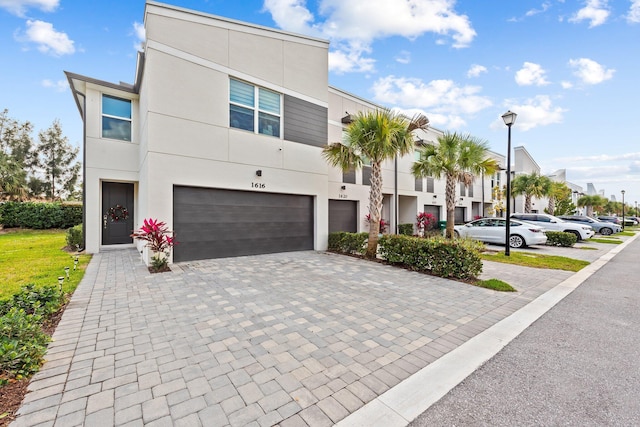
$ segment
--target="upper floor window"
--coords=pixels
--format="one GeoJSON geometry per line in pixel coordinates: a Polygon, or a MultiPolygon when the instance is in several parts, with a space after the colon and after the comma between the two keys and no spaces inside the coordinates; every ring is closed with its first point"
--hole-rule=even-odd
{"type": "Polygon", "coordinates": [[[127,141],[131,141],[131,128],[132,116],[131,101],[107,95],[102,95],[102,137],[127,141]]]}
{"type": "Polygon", "coordinates": [[[281,125],[281,94],[234,79],[230,79],[230,127],[236,128],[271,136],[280,137],[281,125]]]}

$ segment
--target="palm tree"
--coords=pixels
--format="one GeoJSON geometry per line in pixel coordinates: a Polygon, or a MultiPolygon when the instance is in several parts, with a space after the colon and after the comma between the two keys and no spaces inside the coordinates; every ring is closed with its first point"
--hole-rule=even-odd
{"type": "Polygon", "coordinates": [[[528,174],[517,175],[513,180],[511,190],[512,196],[520,195],[524,195],[525,199],[524,213],[531,213],[532,197],[540,198],[548,195],[551,187],[551,181],[548,177],[542,176],[535,172],[528,174]]]}
{"type": "Polygon", "coordinates": [[[564,182],[551,181],[549,191],[547,195],[549,198],[547,212],[551,215],[555,215],[556,206],[556,202],[569,198],[571,194],[571,190],[564,182]]]}
{"type": "Polygon", "coordinates": [[[594,209],[601,208],[607,204],[608,200],[604,198],[599,195],[584,195],[577,200],[577,205],[580,207],[586,207],[586,215],[592,217],[594,213],[594,209]]]}
{"type": "Polygon", "coordinates": [[[489,175],[499,169],[496,161],[488,157],[488,142],[468,135],[447,132],[438,138],[438,145],[428,144],[420,148],[420,159],[413,164],[412,169],[413,175],[418,178],[428,176],[440,179],[446,177],[446,199],[447,219],[446,234],[447,238],[454,238],[454,220],[456,193],[456,185],[461,182],[468,186],[473,182],[474,177],[483,173],[489,175]]]}
{"type": "Polygon", "coordinates": [[[331,166],[339,167],[344,171],[361,168],[366,161],[370,161],[371,169],[371,177],[369,213],[369,236],[367,249],[365,256],[369,258],[375,258],[377,251],[377,247],[383,196],[382,163],[387,160],[414,152],[415,143],[412,131],[419,129],[426,130],[429,121],[424,115],[418,115],[411,119],[386,109],[380,109],[375,111],[359,112],[347,128],[345,139],[342,143],[338,142],[330,144],[323,149],[323,156],[331,166]]]}

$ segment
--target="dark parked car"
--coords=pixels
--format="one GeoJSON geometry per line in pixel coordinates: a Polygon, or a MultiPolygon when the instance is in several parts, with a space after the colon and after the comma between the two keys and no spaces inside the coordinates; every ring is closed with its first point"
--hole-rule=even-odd
{"type": "Polygon", "coordinates": [[[610,222],[616,224],[621,225],[621,219],[616,216],[598,216],[597,219],[601,221],[610,222]]]}
{"type": "Polygon", "coordinates": [[[573,215],[571,216],[560,216],[560,218],[566,221],[571,222],[587,225],[591,226],[594,230],[594,231],[603,235],[610,235],[622,231],[622,227],[620,225],[610,222],[606,222],[602,221],[586,216],[581,216],[573,215]]]}

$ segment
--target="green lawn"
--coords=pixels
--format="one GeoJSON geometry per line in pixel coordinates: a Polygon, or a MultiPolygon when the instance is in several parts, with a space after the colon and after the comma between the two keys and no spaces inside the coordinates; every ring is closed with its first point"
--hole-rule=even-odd
{"type": "Polygon", "coordinates": [[[588,265],[590,262],[560,256],[556,256],[537,254],[529,252],[511,252],[509,257],[505,256],[503,252],[485,252],[481,254],[481,258],[489,261],[500,262],[536,268],[556,269],[576,272],[588,265]]]}
{"type": "Polygon", "coordinates": [[[70,278],[64,281],[63,290],[69,293],[74,291],[81,279],[91,256],[80,254],[78,268],[75,272],[73,268],[75,254],[63,250],[66,243],[64,230],[5,230],[0,236],[0,299],[7,299],[20,290],[21,286],[31,283],[38,285],[48,284],[57,285],[59,276],[65,276],[64,267],[70,267],[70,278]]]}

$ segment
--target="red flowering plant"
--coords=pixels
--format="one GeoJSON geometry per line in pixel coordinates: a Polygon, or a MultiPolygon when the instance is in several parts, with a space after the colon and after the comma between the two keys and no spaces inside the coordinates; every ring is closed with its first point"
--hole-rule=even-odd
{"type": "Polygon", "coordinates": [[[416,225],[420,234],[425,234],[423,233],[434,229],[436,225],[436,219],[433,214],[424,212],[419,212],[416,218],[417,220],[416,225]]]}
{"type": "MultiPolygon", "coordinates": [[[[383,219],[380,219],[379,233],[384,233],[389,225],[390,224],[383,219]]],[[[365,216],[365,220],[368,222],[366,223],[370,223],[371,219],[370,213],[365,216]]]]}
{"type": "Polygon", "coordinates": [[[131,237],[138,240],[147,241],[146,245],[154,254],[151,259],[152,270],[156,272],[168,270],[168,259],[172,247],[177,243],[172,231],[169,231],[166,223],[150,218],[144,219],[143,224],[139,229],[131,234],[131,237]]]}

